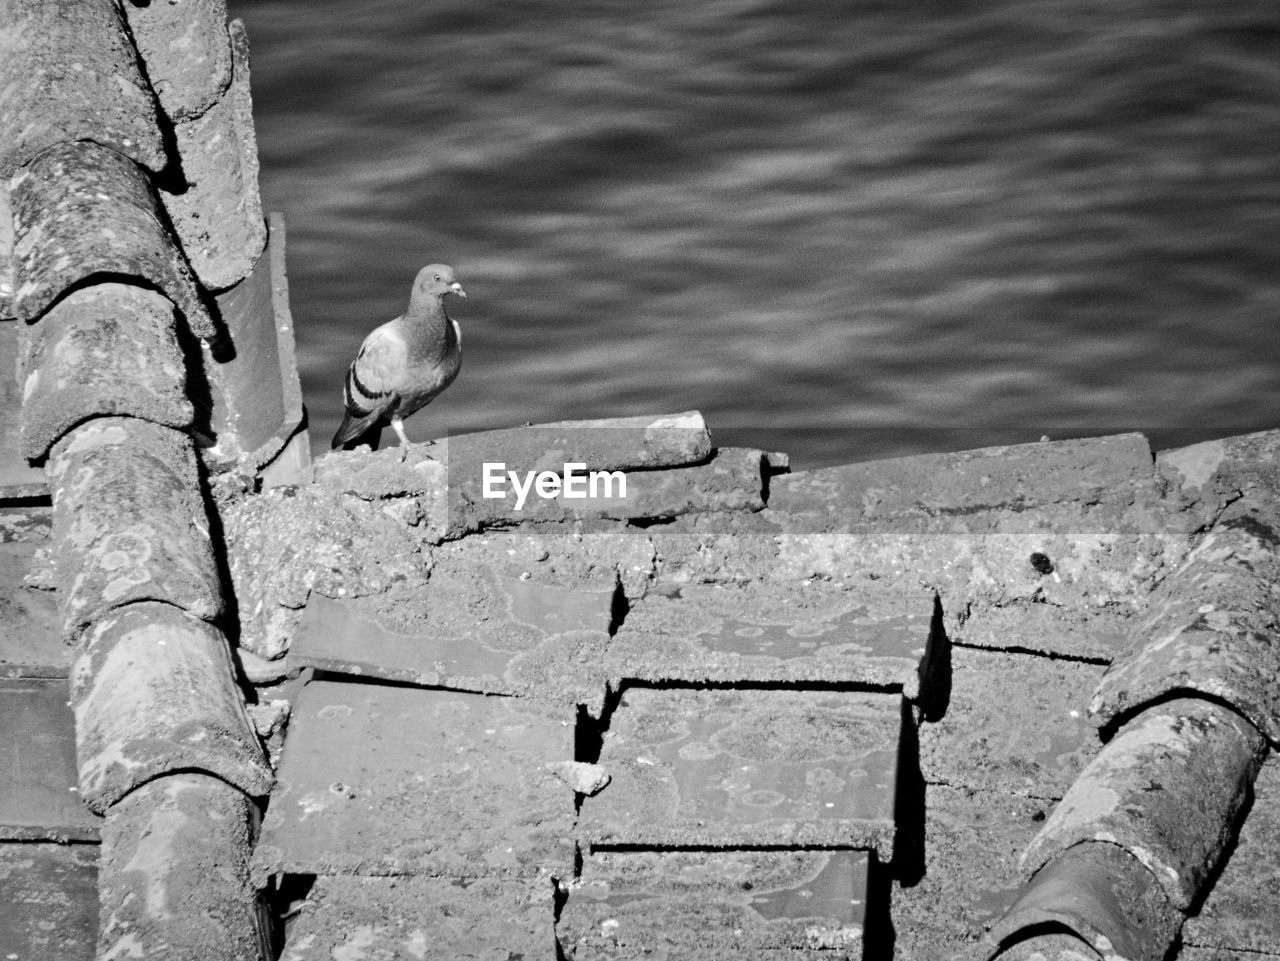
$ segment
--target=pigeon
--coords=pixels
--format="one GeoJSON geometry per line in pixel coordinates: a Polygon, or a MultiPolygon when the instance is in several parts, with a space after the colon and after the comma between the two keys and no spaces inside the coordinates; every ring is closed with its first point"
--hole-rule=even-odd
{"type": "Polygon", "coordinates": [[[467,296],[450,266],[435,263],[421,269],[415,279],[406,313],[374,329],[364,341],[347,374],[344,387],[345,416],[331,443],[333,448],[352,446],[365,435],[389,423],[401,442],[401,461],[406,458],[410,445],[403,428],[403,419],[425,406],[455,380],[461,365],[461,329],[445,312],[444,299],[448,294],[467,296]]]}

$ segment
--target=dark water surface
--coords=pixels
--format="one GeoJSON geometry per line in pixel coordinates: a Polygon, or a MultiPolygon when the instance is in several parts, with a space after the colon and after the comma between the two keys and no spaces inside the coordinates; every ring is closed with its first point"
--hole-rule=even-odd
{"type": "MultiPolygon", "coordinates": [[[[701,408],[719,439],[789,450],[802,467],[901,453],[1132,428],[1202,428],[1211,434],[1280,425],[1280,7],[1272,0],[1207,3],[1106,0],[880,3],[714,0],[636,3],[371,0],[232,0],[249,29],[264,201],[288,217],[290,277],[304,387],[317,447],[325,446],[340,416],[342,373],[368,329],[402,311],[415,269],[433,259],[454,264],[471,297],[450,307],[465,329],[461,378],[409,424],[410,437],[554,419],[701,408]]],[[[1157,429],[1156,443],[1181,442],[1190,433],[1157,429]]]]}

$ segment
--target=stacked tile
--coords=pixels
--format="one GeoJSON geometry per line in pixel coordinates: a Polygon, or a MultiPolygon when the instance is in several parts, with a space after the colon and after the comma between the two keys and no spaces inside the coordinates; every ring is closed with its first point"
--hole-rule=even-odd
{"type": "Polygon", "coordinates": [[[41,5],[5,4],[0,73],[6,111],[0,121],[0,174],[8,178],[4,207],[13,220],[11,309],[21,325],[22,454],[45,465],[51,496],[62,637],[74,646],[72,685],[81,796],[102,819],[99,955],[175,952],[187,958],[265,958],[255,894],[248,882],[248,852],[255,816],[252,799],[268,792],[273,779],[236,684],[227,638],[215,624],[225,609],[209,518],[192,440],[184,342],[219,336],[208,293],[243,279],[262,252],[266,237],[258,200],[242,30],[228,31],[221,3],[150,5],[57,1],[41,5]],[[173,125],[179,157],[167,154],[160,113],[173,125]]]}
{"type": "Polygon", "coordinates": [[[1268,747],[1280,738],[1280,684],[1273,636],[1280,608],[1276,543],[1278,492],[1273,469],[1280,433],[1270,432],[1163,453],[1159,467],[1185,509],[1200,512],[1209,528],[1169,578],[1156,589],[1132,631],[1130,651],[1113,663],[1094,694],[1090,709],[1100,724],[1116,733],[1081,774],[1024,853],[1021,864],[1033,877],[1017,903],[990,932],[990,941],[1009,951],[1049,923],[1067,927],[1108,960],[1142,961],[1162,959],[1235,840],[1237,825],[1268,747]]]}

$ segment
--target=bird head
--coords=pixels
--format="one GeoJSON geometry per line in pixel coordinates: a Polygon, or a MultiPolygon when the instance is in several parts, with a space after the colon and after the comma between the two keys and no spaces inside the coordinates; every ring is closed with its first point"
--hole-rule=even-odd
{"type": "Polygon", "coordinates": [[[414,293],[430,296],[443,297],[449,294],[455,294],[465,299],[466,295],[461,285],[456,279],[452,267],[441,264],[431,264],[421,269],[416,278],[414,286],[414,293]]]}

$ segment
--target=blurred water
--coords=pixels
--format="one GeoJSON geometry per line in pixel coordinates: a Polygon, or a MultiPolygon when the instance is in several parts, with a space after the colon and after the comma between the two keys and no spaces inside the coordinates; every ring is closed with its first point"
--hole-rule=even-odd
{"type": "Polygon", "coordinates": [[[1157,445],[1210,434],[1280,425],[1280,10],[1272,0],[1220,4],[1143,0],[1008,0],[905,3],[760,0],[673,2],[330,0],[232,0],[231,12],[248,23],[264,200],[287,215],[292,299],[305,392],[317,447],[325,447],[340,415],[342,373],[366,331],[401,311],[416,267],[436,259],[454,264],[471,297],[449,307],[465,328],[461,378],[409,424],[410,437],[553,419],[701,408],[719,440],[785,449],[804,467],[900,453],[1132,428],[1154,429],[1157,445]]]}

